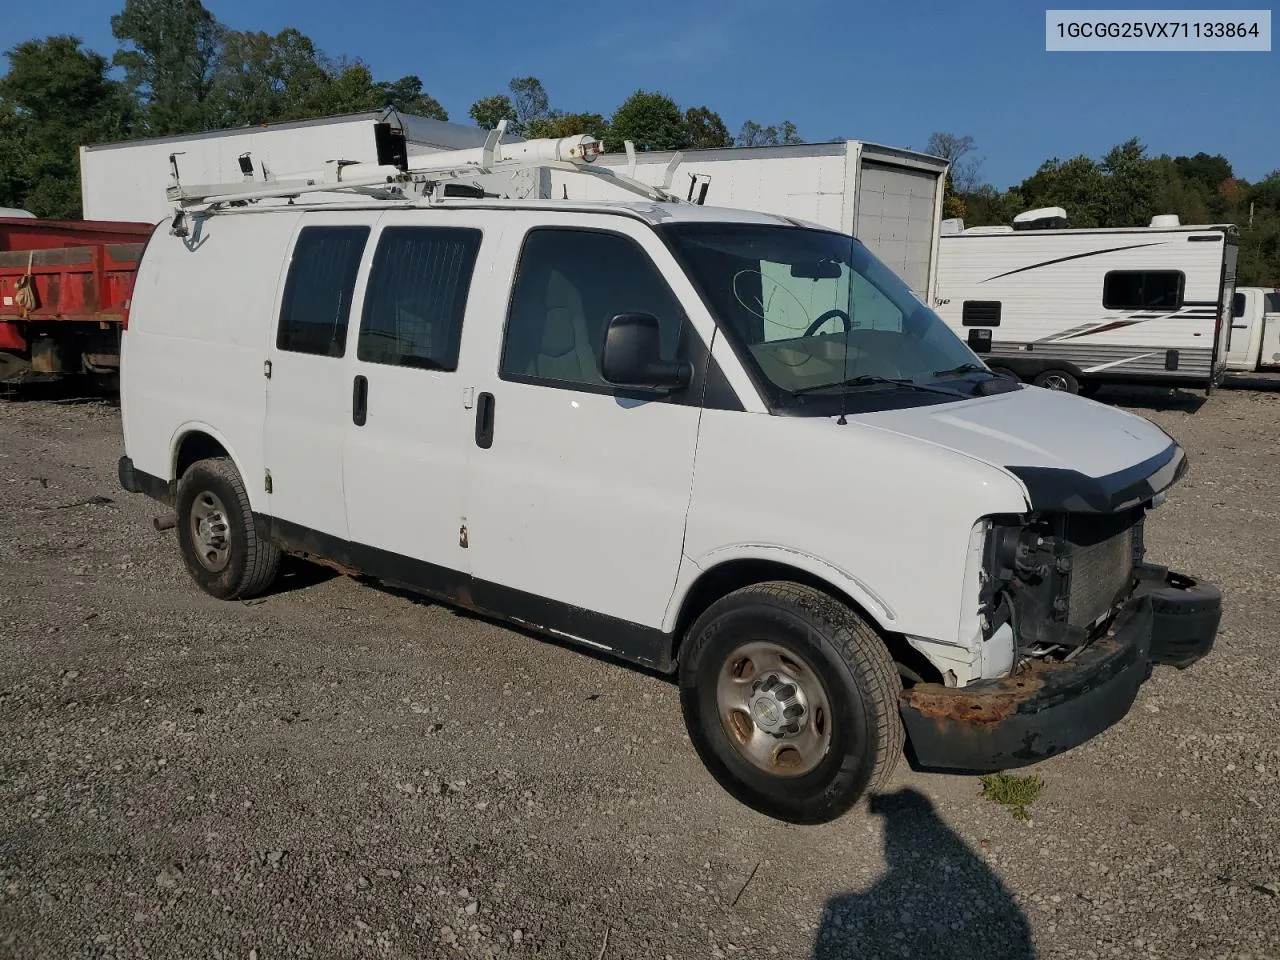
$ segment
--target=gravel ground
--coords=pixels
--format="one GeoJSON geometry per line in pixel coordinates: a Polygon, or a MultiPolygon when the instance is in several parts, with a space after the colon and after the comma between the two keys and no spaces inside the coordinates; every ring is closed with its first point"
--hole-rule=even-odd
{"type": "Polygon", "coordinates": [[[669,682],[386,590],[297,564],[273,596],[247,604],[218,602],[198,592],[183,571],[172,535],[151,530],[152,504],[118,490],[119,414],[111,405],[38,396],[0,404],[0,955],[11,957],[673,957],[1280,957],[1280,682],[1273,625],[1280,613],[1280,395],[1221,390],[1205,403],[1163,394],[1113,396],[1172,431],[1193,457],[1192,471],[1148,525],[1151,557],[1223,585],[1227,605],[1218,645],[1210,657],[1185,672],[1159,667],[1128,718],[1093,742],[1033,769],[1047,784],[1027,823],[979,796],[978,780],[900,770],[890,790],[825,827],[788,827],[748,811],[722,792],[700,766],[683,731],[676,690],[669,682]]]}

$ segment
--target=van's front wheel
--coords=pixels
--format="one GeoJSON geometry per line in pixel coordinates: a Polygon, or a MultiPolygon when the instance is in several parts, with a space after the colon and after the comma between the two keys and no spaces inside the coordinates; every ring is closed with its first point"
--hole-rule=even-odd
{"type": "Polygon", "coordinates": [[[176,503],[178,541],[185,564],[191,576],[204,591],[221,599],[249,598],[266,590],[277,577],[281,556],[279,549],[258,530],[242,479],[230,459],[216,458],[198,461],[187,470],[179,482],[176,503]]]}
{"type": "Polygon", "coordinates": [[[772,817],[796,823],[826,823],[847,811],[869,789],[877,789],[887,780],[903,750],[904,734],[898,712],[899,676],[885,646],[872,629],[848,607],[818,590],[788,582],[769,582],[742,588],[715,603],[695,622],[681,656],[680,683],[683,712],[694,747],[716,780],[740,801],[772,817]]]}

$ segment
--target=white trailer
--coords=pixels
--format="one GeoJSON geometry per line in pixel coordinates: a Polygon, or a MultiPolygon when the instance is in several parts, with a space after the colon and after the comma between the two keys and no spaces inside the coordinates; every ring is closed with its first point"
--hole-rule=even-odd
{"type": "MultiPolygon", "coordinates": [[[[933,300],[946,161],[927,154],[852,140],[829,143],[682,151],[658,151],[636,154],[633,176],[659,186],[670,176],[670,191],[693,201],[790,217],[856,236],[906,282],[926,304],[933,300]]],[[[551,199],[622,199],[626,192],[612,183],[551,171],[551,199]]],[[[625,154],[615,153],[596,158],[595,164],[626,172],[631,162],[625,154]]]]}
{"type": "MultiPolygon", "coordinates": [[[[170,156],[175,154],[183,181],[212,183],[229,181],[241,176],[240,156],[249,154],[260,178],[264,167],[270,173],[302,170],[314,166],[317,156],[329,161],[393,164],[397,149],[413,156],[439,151],[477,147],[484,143],[488,131],[473,126],[453,123],[388,110],[193,134],[81,147],[81,181],[84,218],[95,220],[158,222],[172,215],[172,205],[158,186],[170,181],[170,156]]],[[[503,142],[519,141],[519,137],[507,136],[503,142]]]]}
{"type": "Polygon", "coordinates": [[[997,370],[1052,389],[1091,392],[1103,383],[1157,383],[1212,388],[1225,374],[1239,236],[1235,225],[1180,225],[1176,216],[1156,216],[1146,228],[1068,229],[1060,207],[1021,214],[1014,226],[964,228],[962,221],[946,221],[941,235],[935,311],[997,370]]]}

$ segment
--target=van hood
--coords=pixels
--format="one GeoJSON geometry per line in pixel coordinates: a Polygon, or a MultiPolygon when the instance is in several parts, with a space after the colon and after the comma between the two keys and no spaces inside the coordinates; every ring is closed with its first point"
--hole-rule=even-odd
{"type": "Polygon", "coordinates": [[[942,446],[1012,473],[1025,484],[1032,509],[1084,512],[1111,512],[1126,509],[1162,493],[1180,477],[1188,465],[1185,453],[1162,429],[1144,418],[1075,395],[1033,387],[963,401],[858,415],[850,421],[942,446]]]}

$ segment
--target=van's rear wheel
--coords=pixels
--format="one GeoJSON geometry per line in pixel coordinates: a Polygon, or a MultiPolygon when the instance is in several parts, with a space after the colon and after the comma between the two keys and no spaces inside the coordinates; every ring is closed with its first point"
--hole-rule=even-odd
{"type": "Polygon", "coordinates": [[[251,597],[266,590],[277,577],[281,556],[279,549],[257,528],[242,479],[230,459],[218,458],[199,461],[188,468],[179,483],[176,506],[178,540],[185,564],[191,576],[204,591],[221,599],[235,599],[251,597]]]}
{"type": "Polygon", "coordinates": [[[688,731],[697,752],[716,780],[740,801],[774,818],[799,823],[822,823],[839,817],[870,789],[877,789],[887,780],[903,750],[904,733],[898,713],[899,676],[887,649],[876,633],[849,608],[818,590],[788,582],[770,582],[742,588],[713,604],[692,626],[680,663],[681,700],[688,731]]]}

